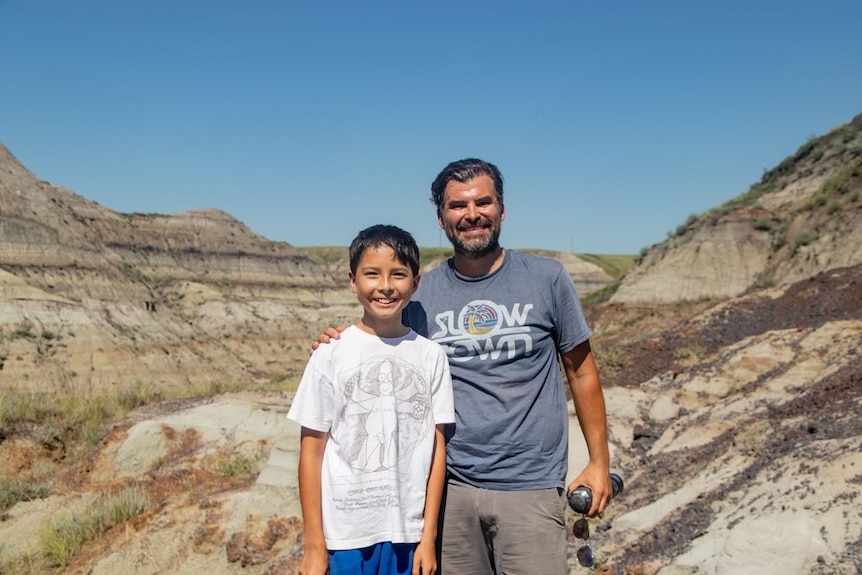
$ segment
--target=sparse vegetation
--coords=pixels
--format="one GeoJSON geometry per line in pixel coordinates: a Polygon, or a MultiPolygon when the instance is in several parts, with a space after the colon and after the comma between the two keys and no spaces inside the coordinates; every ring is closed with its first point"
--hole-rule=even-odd
{"type": "Polygon", "coordinates": [[[33,332],[33,325],[29,323],[25,323],[18,326],[12,331],[10,339],[14,340],[21,338],[26,338],[30,339],[35,338],[35,334],[33,332]]]}
{"type": "Polygon", "coordinates": [[[590,293],[581,298],[581,303],[584,307],[606,301],[617,291],[621,284],[621,282],[615,282],[590,293]]]}
{"type": "Polygon", "coordinates": [[[696,214],[690,214],[687,218],[685,222],[677,227],[674,233],[668,235],[675,236],[680,236],[684,234],[689,227],[691,227],[699,221],[700,216],[696,214]]]}
{"type": "Polygon", "coordinates": [[[750,207],[756,204],[757,200],[764,195],[771,193],[780,188],[778,180],[762,181],[751,186],[748,191],[726,202],[717,208],[709,211],[714,216],[718,214],[723,215],[734,209],[745,207],[750,207]]]}
{"type": "Polygon", "coordinates": [[[769,288],[774,287],[775,283],[774,279],[770,277],[764,276],[758,276],[756,280],[755,285],[758,289],[765,289],[769,288]]]}
{"type": "Polygon", "coordinates": [[[827,179],[816,193],[809,199],[809,206],[813,207],[827,205],[827,202],[836,195],[842,195],[850,192],[851,181],[859,177],[862,172],[862,154],[849,162],[835,175],[827,179]]]}
{"type": "Polygon", "coordinates": [[[252,457],[241,455],[235,457],[223,463],[218,471],[228,477],[236,477],[258,472],[262,461],[264,461],[266,456],[265,452],[260,452],[252,457]]]}
{"type": "Polygon", "coordinates": [[[579,258],[585,261],[593,263],[599,266],[609,275],[617,280],[621,280],[625,275],[636,263],[636,256],[625,254],[576,254],[579,258]]]}
{"type": "Polygon", "coordinates": [[[47,484],[33,480],[14,478],[0,478],[0,513],[9,509],[19,502],[45,498],[49,495],[49,489],[47,484]]]}
{"type": "Polygon", "coordinates": [[[95,501],[82,503],[79,507],[64,510],[53,517],[49,525],[44,528],[40,536],[41,548],[51,564],[57,567],[65,567],[79,554],[84,544],[100,537],[111,528],[124,522],[147,510],[150,503],[145,493],[138,487],[132,486],[119,493],[100,495],[95,501]]]}
{"type": "MultiPolygon", "coordinates": [[[[58,393],[0,390],[0,427],[21,423],[33,428],[42,436],[41,441],[48,446],[61,441],[68,445],[95,445],[104,435],[105,429],[112,423],[125,417],[131,410],[146,405],[179,398],[209,397],[250,388],[237,382],[214,381],[189,389],[162,388],[152,383],[138,381],[133,385],[116,391],[99,394],[58,393]]],[[[267,382],[253,388],[259,391],[288,391],[296,389],[298,382],[292,381],[286,384],[282,380],[267,382]]]]}
{"type": "Polygon", "coordinates": [[[163,391],[150,384],[146,384],[139,380],[137,380],[134,385],[119,390],[115,396],[121,412],[127,412],[142,406],[158,402],[166,398],[163,391]]]}
{"type": "Polygon", "coordinates": [[[694,360],[700,360],[704,358],[706,354],[706,350],[701,346],[695,344],[675,349],[674,354],[674,359],[679,361],[694,360]]]}
{"type": "Polygon", "coordinates": [[[806,246],[816,239],[814,235],[806,231],[801,231],[795,236],[794,241],[794,248],[798,248],[804,246],[806,246]]]}
{"type": "Polygon", "coordinates": [[[627,365],[627,360],[624,353],[620,348],[614,347],[595,349],[593,349],[595,360],[599,367],[619,368],[627,365]]]}
{"type": "Polygon", "coordinates": [[[768,218],[760,218],[756,221],[754,226],[756,230],[761,231],[767,231],[767,232],[771,230],[773,225],[772,220],[768,218]]]}
{"type": "Polygon", "coordinates": [[[787,230],[786,225],[782,225],[772,231],[772,246],[774,251],[781,249],[787,242],[787,230]]]}

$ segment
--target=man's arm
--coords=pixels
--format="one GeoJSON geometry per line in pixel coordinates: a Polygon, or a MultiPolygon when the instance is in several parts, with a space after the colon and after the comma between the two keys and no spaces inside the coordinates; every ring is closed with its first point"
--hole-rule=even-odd
{"type": "Polygon", "coordinates": [[[586,467],[567,488],[568,493],[580,485],[585,485],[592,490],[592,506],[587,514],[590,518],[603,511],[612,495],[612,487],[610,483],[610,460],[607,436],[607,423],[604,398],[597,366],[592,355],[589,339],[565,353],[561,354],[562,365],[571,390],[577,417],[588,448],[589,462],[586,467]]]}
{"type": "Polygon", "coordinates": [[[323,575],[328,572],[328,555],[323,530],[321,488],[321,476],[324,448],[329,434],[302,427],[299,467],[299,482],[300,500],[304,524],[305,548],[299,571],[300,575],[323,575]]]}
{"type": "Polygon", "coordinates": [[[437,572],[436,541],[439,517],[445,480],[446,464],[445,441],[443,431],[444,426],[440,424],[436,426],[435,433],[434,451],[426,491],[423,530],[420,541],[414,553],[414,562],[412,575],[432,575],[437,572]]]}

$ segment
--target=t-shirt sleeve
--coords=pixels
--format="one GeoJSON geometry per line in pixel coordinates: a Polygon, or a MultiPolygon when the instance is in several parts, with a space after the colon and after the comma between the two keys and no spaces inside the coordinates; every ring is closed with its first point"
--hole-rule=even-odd
{"type": "Polygon", "coordinates": [[[323,432],[329,431],[332,425],[335,408],[334,385],[333,386],[331,351],[335,344],[331,343],[319,349],[313,353],[306,367],[288,413],[287,417],[304,427],[323,432]]]}
{"type": "Polygon", "coordinates": [[[556,344],[559,352],[566,353],[578,345],[589,339],[592,333],[586,321],[580,301],[575,283],[564,267],[560,266],[556,281],[554,283],[554,298],[557,318],[556,344]]]}
{"type": "Polygon", "coordinates": [[[437,343],[432,344],[436,349],[436,360],[433,372],[431,384],[431,399],[435,425],[453,423],[455,422],[454,405],[451,375],[447,355],[437,343]]]}

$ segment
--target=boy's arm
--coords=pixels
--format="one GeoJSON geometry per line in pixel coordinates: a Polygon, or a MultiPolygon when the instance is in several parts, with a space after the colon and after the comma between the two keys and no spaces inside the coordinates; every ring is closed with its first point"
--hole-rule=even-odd
{"type": "Polygon", "coordinates": [[[305,548],[299,571],[300,575],[324,575],[328,570],[328,557],[323,529],[321,489],[321,475],[324,449],[327,441],[328,433],[302,427],[299,467],[299,482],[300,500],[304,524],[305,548]]]}
{"type": "Polygon", "coordinates": [[[590,342],[587,340],[566,353],[561,354],[562,363],[572,394],[577,417],[588,448],[589,464],[568,487],[568,493],[580,485],[587,485],[592,491],[592,505],[586,516],[592,517],[603,511],[612,494],[612,488],[610,482],[610,460],[607,435],[607,424],[604,397],[601,386],[598,370],[591,352],[590,342]]]}
{"type": "Polygon", "coordinates": [[[446,460],[445,441],[443,432],[444,424],[437,424],[435,431],[434,451],[426,491],[423,530],[420,541],[414,554],[414,562],[412,575],[432,575],[437,572],[436,542],[438,527],[438,522],[442,500],[446,469],[446,460]]]}

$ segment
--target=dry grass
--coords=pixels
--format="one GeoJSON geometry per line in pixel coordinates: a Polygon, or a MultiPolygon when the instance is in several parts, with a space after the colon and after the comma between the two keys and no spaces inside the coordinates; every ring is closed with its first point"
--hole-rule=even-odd
{"type": "Polygon", "coordinates": [[[85,543],[97,539],[110,529],[131,519],[149,508],[150,503],[145,493],[134,485],[118,493],[104,494],[92,501],[82,502],[78,507],[63,510],[53,517],[49,524],[43,530],[40,536],[41,551],[51,565],[58,567],[66,567],[80,552],[85,543]]]}

